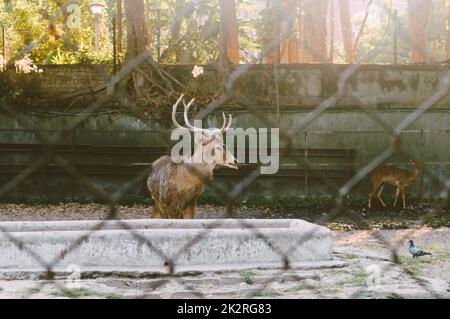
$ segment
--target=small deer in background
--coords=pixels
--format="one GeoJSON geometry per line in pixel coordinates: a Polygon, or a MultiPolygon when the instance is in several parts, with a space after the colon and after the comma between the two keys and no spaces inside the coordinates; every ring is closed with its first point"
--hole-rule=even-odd
{"type": "Polygon", "coordinates": [[[394,203],[394,207],[395,207],[399,195],[401,194],[403,202],[403,208],[406,208],[405,188],[411,184],[423,170],[423,165],[421,162],[413,160],[412,162],[415,164],[415,168],[411,171],[404,170],[391,165],[380,165],[370,173],[369,178],[372,184],[372,188],[368,195],[368,207],[371,208],[371,202],[372,198],[375,194],[383,206],[387,207],[381,197],[382,191],[383,193],[385,183],[396,186],[396,191],[394,203]]]}

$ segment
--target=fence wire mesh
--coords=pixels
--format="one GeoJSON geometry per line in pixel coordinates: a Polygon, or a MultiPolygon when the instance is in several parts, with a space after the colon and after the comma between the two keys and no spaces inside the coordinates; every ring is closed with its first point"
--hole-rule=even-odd
{"type": "MultiPolygon", "coordinates": [[[[316,163],[310,152],[314,150],[314,137],[325,135],[330,139],[343,132],[310,129],[310,124],[319,119],[328,111],[339,109],[339,103],[344,98],[370,121],[379,125],[380,131],[358,131],[357,134],[369,134],[384,135],[391,141],[389,146],[367,159],[366,164],[356,169],[346,162],[344,180],[321,176],[314,176],[334,197],[335,202],[332,209],[314,221],[318,224],[326,225],[348,210],[348,197],[355,188],[369,176],[372,171],[395,155],[403,159],[417,159],[423,161],[424,145],[424,135],[428,132],[439,132],[431,129],[417,130],[411,128],[422,116],[438,104],[448,100],[450,89],[450,71],[444,65],[434,93],[418,105],[411,105],[412,111],[401,113],[405,117],[394,126],[376,113],[365,97],[353,95],[349,89],[349,81],[367,64],[372,63],[385,48],[387,35],[396,16],[391,1],[382,3],[380,9],[386,18],[386,28],[377,45],[358,57],[355,63],[337,67],[332,64],[320,64],[324,72],[337,79],[334,92],[318,103],[291,125],[280,122],[280,116],[284,111],[280,99],[280,85],[284,66],[275,59],[267,70],[272,80],[274,92],[266,103],[272,105],[272,112],[266,112],[260,106],[263,102],[254,100],[237,89],[239,81],[255,67],[251,64],[231,65],[224,63],[211,63],[208,67],[220,74],[220,90],[207,97],[198,97],[187,84],[191,79],[178,79],[170,73],[171,65],[160,65],[157,61],[161,59],[160,52],[162,27],[158,19],[157,42],[158,52],[151,50],[145,51],[123,64],[118,72],[111,75],[103,95],[96,95],[99,89],[91,86],[91,92],[80,92],[81,102],[83,98],[92,102],[83,111],[58,130],[45,131],[30,120],[25,111],[3,98],[0,103],[3,111],[24,130],[33,135],[37,144],[46,146],[41,151],[40,156],[1,186],[0,198],[4,198],[19,185],[52,164],[59,167],[77,183],[109,206],[109,212],[103,219],[64,249],[54,252],[54,258],[48,263],[48,256],[40,256],[30,247],[0,225],[0,231],[5,239],[10,241],[18,248],[24,250],[38,262],[46,274],[36,288],[40,290],[50,283],[56,284],[62,291],[70,291],[63,281],[55,280],[55,269],[65,256],[83,245],[95,232],[103,229],[107,221],[115,220],[135,238],[136,244],[142,245],[155,252],[165,261],[167,274],[198,297],[206,297],[205,293],[183,282],[176,274],[177,260],[199,242],[208,240],[211,230],[223,226],[224,221],[219,220],[199,233],[174,255],[167,255],[152,242],[152,238],[144,236],[122,219],[118,207],[121,200],[131,191],[143,186],[152,170],[151,164],[141,168],[138,174],[113,193],[104,189],[87,174],[82,173],[71,155],[64,156],[58,153],[57,148],[71,138],[86,121],[103,112],[126,112],[146,126],[146,130],[155,132],[154,125],[148,127],[150,113],[161,113],[151,121],[161,122],[161,127],[167,127],[172,106],[181,94],[198,100],[195,119],[206,121],[224,108],[233,111],[229,104],[239,105],[239,110],[255,116],[266,128],[280,128],[280,144],[284,146],[280,156],[280,162],[295,156],[296,165],[303,168],[304,192],[308,192],[310,172],[327,164],[316,163]],[[415,134],[419,140],[421,158],[417,158],[404,146],[403,139],[409,134],[415,134]],[[299,155],[297,146],[302,140],[304,147],[299,155]]],[[[241,219],[235,206],[236,200],[262,177],[259,167],[251,166],[246,175],[241,175],[226,187],[215,179],[208,182],[208,188],[216,197],[221,199],[224,208],[223,217],[236,219],[240,227],[265,243],[281,260],[279,271],[255,287],[252,297],[263,291],[291,269],[290,255],[297,249],[303,237],[289,247],[281,247],[245,219],[241,219]]],[[[383,244],[391,253],[391,267],[398,267],[434,297],[442,297],[431,286],[399,261],[399,251],[407,240],[437,215],[448,216],[450,180],[442,174],[435,171],[432,162],[425,162],[422,180],[426,177],[438,185],[439,200],[433,202],[433,208],[421,217],[408,233],[395,241],[387,239],[376,229],[370,231],[370,236],[383,244]]],[[[282,16],[285,22],[273,39],[264,45],[255,61],[266,61],[269,55],[278,52],[281,45],[298,33],[295,12],[277,5],[273,11],[282,16]]],[[[398,38],[413,44],[416,50],[427,53],[427,49],[411,39],[410,32],[397,23],[395,31],[398,38]]],[[[195,10],[187,6],[179,10],[171,22],[172,26],[178,25],[195,10]]],[[[13,57],[11,61],[33,51],[45,38],[35,39],[13,57]]],[[[322,53],[302,41],[302,49],[318,60],[322,59],[322,53]]],[[[172,145],[167,129],[157,130],[160,140],[170,150],[172,145]]],[[[69,1],[50,16],[55,20],[65,13],[68,6],[77,2],[69,1]]],[[[364,294],[368,287],[363,285],[350,297],[357,297],[364,294]]],[[[154,287],[155,292],[167,282],[162,281],[154,287]]],[[[418,196],[423,195],[425,190],[422,184],[418,196]]],[[[441,134],[449,134],[450,130],[442,130],[441,134]]],[[[9,134],[20,131],[11,130],[9,134]]],[[[157,11],[159,20],[161,12],[157,11]]]]}

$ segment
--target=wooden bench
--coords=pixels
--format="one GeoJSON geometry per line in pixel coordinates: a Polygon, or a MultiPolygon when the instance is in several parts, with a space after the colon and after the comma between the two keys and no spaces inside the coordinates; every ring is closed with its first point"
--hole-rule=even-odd
{"type": "MultiPolygon", "coordinates": [[[[161,156],[170,154],[170,148],[157,146],[99,145],[60,144],[54,146],[39,144],[0,144],[0,174],[17,174],[36,162],[45,152],[51,149],[55,154],[65,157],[82,175],[128,175],[133,176],[150,166],[152,162],[161,156]]],[[[293,148],[291,149],[280,149],[280,168],[277,174],[264,176],[272,178],[300,178],[312,179],[316,178],[349,179],[354,173],[355,149],[311,149],[293,148]]],[[[240,170],[218,169],[215,176],[232,177],[242,177],[250,174],[258,168],[258,163],[241,165],[240,170]]],[[[68,174],[65,170],[51,161],[43,169],[46,174],[68,174]]],[[[258,150],[249,148],[245,150],[247,157],[258,150]]]]}

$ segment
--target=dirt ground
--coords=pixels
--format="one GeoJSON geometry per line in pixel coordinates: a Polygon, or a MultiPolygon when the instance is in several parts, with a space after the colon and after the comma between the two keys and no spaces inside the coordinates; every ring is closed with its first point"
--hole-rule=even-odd
{"type": "MultiPolygon", "coordinates": [[[[0,280],[0,298],[263,298],[450,298],[450,227],[426,227],[419,224],[417,215],[409,215],[403,211],[385,212],[391,218],[380,223],[381,217],[371,216],[369,211],[358,211],[359,217],[367,219],[364,224],[355,223],[348,215],[334,220],[322,223],[333,230],[334,241],[334,259],[345,264],[341,267],[321,269],[279,270],[255,270],[240,272],[206,273],[187,276],[166,276],[139,279],[115,277],[82,279],[67,287],[68,282],[64,278],[54,281],[10,280],[0,280]],[[413,239],[417,246],[434,254],[416,259],[409,256],[406,245],[407,239],[413,239]],[[393,263],[393,249],[399,256],[397,263],[393,263]],[[396,223],[400,219],[404,223],[396,223]]],[[[84,205],[76,204],[65,204],[49,206],[34,206],[4,204],[0,206],[0,220],[36,220],[101,219],[106,217],[108,210],[107,206],[95,204],[84,205]]],[[[150,207],[140,206],[120,207],[117,212],[122,219],[149,218],[150,207]]],[[[238,213],[240,218],[280,218],[277,211],[269,210],[255,210],[251,208],[241,208],[238,213]]],[[[223,217],[223,208],[211,206],[200,206],[198,212],[197,218],[223,217]]],[[[302,218],[295,216],[286,216],[292,218],[302,218]]],[[[447,211],[443,217],[448,218],[447,211]]],[[[311,219],[304,215],[303,219],[311,219]]],[[[444,224],[449,222],[445,219],[444,224]]]]}
{"type": "MultiPolygon", "coordinates": [[[[265,219],[272,218],[276,219],[283,218],[301,219],[328,227],[333,230],[373,229],[398,229],[416,227],[423,224],[432,227],[450,227],[450,208],[437,208],[431,204],[417,202],[404,209],[380,208],[367,209],[365,204],[353,205],[331,217],[334,212],[334,205],[315,204],[311,205],[289,207],[286,202],[286,207],[277,208],[248,206],[244,205],[235,208],[235,218],[258,218],[265,219]],[[429,217],[424,223],[423,217],[429,217]]],[[[53,205],[0,204],[0,221],[29,220],[96,220],[108,218],[109,209],[107,205],[97,204],[86,204],[72,203],[53,205]]],[[[139,204],[132,206],[117,206],[115,217],[123,219],[139,219],[150,218],[152,207],[139,204]]],[[[228,218],[224,206],[208,205],[201,205],[196,208],[195,218],[203,219],[208,218],[228,218]]]]}

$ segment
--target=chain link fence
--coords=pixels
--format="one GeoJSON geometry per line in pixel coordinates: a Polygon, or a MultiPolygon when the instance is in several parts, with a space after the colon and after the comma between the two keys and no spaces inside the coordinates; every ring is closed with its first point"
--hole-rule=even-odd
{"type": "MultiPolygon", "coordinates": [[[[3,111],[24,129],[32,133],[38,143],[46,146],[40,157],[1,186],[0,198],[6,197],[12,190],[51,163],[58,166],[70,177],[109,206],[109,212],[105,218],[68,247],[56,253],[53,261],[49,263],[6,230],[0,227],[1,234],[19,248],[27,251],[47,273],[45,279],[52,281],[62,290],[68,290],[63,281],[55,280],[54,269],[68,253],[75,250],[86,242],[93,233],[102,229],[108,220],[119,219],[122,227],[131,233],[139,243],[158,253],[167,263],[167,275],[178,281],[175,271],[179,256],[185,254],[198,242],[208,240],[211,229],[205,229],[174,256],[167,256],[147,238],[128,225],[126,220],[121,220],[117,208],[120,201],[127,193],[145,183],[152,170],[152,166],[142,167],[138,173],[113,194],[104,190],[88,176],[80,172],[69,156],[63,156],[54,150],[72,135],[86,120],[104,110],[105,105],[115,105],[119,111],[127,112],[144,123],[148,123],[148,115],[156,104],[160,114],[161,127],[167,127],[172,106],[181,94],[195,98],[195,93],[190,92],[183,80],[176,79],[168,71],[170,66],[160,66],[150,52],[144,52],[121,67],[119,71],[111,76],[106,89],[107,93],[97,97],[79,114],[58,130],[50,134],[31,121],[20,108],[3,98],[0,103],[3,111]],[[147,108],[141,108],[137,100],[147,104],[147,108]],[[124,90],[123,81],[127,81],[124,90]]],[[[217,68],[221,79],[221,89],[203,100],[194,119],[206,119],[228,105],[232,101],[250,114],[254,115],[267,128],[280,128],[280,143],[285,146],[280,160],[295,157],[298,164],[305,170],[317,168],[314,158],[309,156],[308,150],[315,148],[310,139],[312,135],[329,134],[328,138],[333,138],[335,132],[313,131],[309,129],[310,124],[323,116],[325,112],[335,109],[343,98],[350,100],[357,110],[381,128],[376,134],[387,136],[391,142],[389,146],[379,152],[355,171],[347,170],[344,184],[323,176],[315,177],[334,193],[335,207],[315,221],[319,224],[327,224],[349,209],[347,205],[348,196],[358,184],[364,181],[372,171],[395,155],[405,159],[419,159],[404,147],[403,138],[411,131],[410,127],[435,106],[448,98],[450,90],[450,73],[447,66],[442,75],[434,93],[418,105],[411,105],[412,111],[402,113],[403,120],[395,126],[373,112],[365,99],[358,96],[352,96],[348,89],[348,82],[364,65],[359,63],[347,65],[341,73],[332,64],[322,66],[337,78],[336,90],[308,111],[289,127],[280,127],[280,115],[283,111],[280,102],[279,82],[282,76],[279,63],[271,64],[274,87],[274,100],[269,102],[277,112],[269,114],[263,111],[250,99],[236,89],[236,84],[253,66],[246,64],[225,67],[214,63],[212,68],[217,68]],[[294,146],[300,140],[305,142],[304,153],[300,155],[294,146]]],[[[224,216],[236,219],[240,226],[273,248],[283,262],[278,273],[257,287],[255,291],[262,291],[290,268],[289,257],[299,243],[292,243],[291,247],[280,248],[247,222],[240,219],[235,206],[236,201],[243,192],[251,187],[261,176],[259,167],[254,167],[248,175],[242,176],[228,189],[215,180],[208,183],[208,187],[224,204],[224,216]]],[[[416,225],[416,230],[427,224],[430,219],[439,214],[448,214],[450,186],[450,181],[445,175],[435,172],[432,166],[425,163],[423,174],[439,186],[439,200],[434,202],[432,210],[422,216],[416,225]]],[[[406,240],[414,235],[415,230],[394,242],[386,240],[374,229],[370,234],[391,251],[392,267],[398,267],[434,296],[439,297],[421,278],[407,269],[399,260],[399,252],[406,240]]],[[[262,61],[266,52],[271,52],[292,35],[295,24],[292,20],[277,36],[261,50],[262,54],[255,60],[262,61]]],[[[370,63],[384,49],[386,36],[383,36],[377,45],[362,56],[355,62],[370,63]]],[[[36,39],[21,52],[16,53],[18,58],[31,51],[43,39],[36,39]]],[[[160,130],[159,134],[169,150],[172,145],[166,130],[160,130]]],[[[389,25],[394,16],[392,8],[388,5],[383,8],[383,14],[387,16],[389,25]]],[[[205,297],[204,292],[196,290],[180,280],[179,283],[200,297],[205,297]]],[[[396,30],[397,36],[408,40],[409,33],[397,26],[396,30]]],[[[351,297],[357,297],[368,288],[363,286],[351,297]]],[[[313,48],[303,48],[313,55],[321,55],[313,48]]],[[[285,13],[285,19],[296,19],[291,14],[285,13]]],[[[48,280],[39,284],[39,289],[47,285],[48,280]]],[[[58,10],[52,16],[57,17],[64,11],[58,10]]],[[[308,185],[308,175],[304,180],[306,192],[308,185]]],[[[422,154],[424,142],[422,137],[420,144],[422,154]]],[[[419,136],[423,136],[423,131],[418,130],[419,136]]],[[[215,227],[222,226],[219,220],[215,227]]],[[[421,187],[419,194],[425,190],[421,187]]],[[[448,144],[441,147],[448,148],[448,144]]]]}

